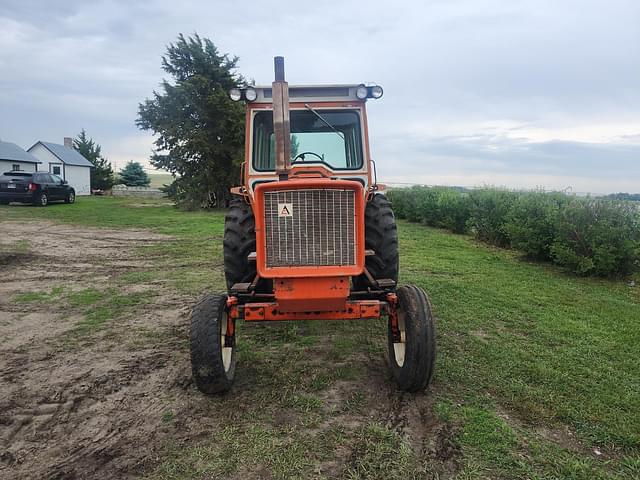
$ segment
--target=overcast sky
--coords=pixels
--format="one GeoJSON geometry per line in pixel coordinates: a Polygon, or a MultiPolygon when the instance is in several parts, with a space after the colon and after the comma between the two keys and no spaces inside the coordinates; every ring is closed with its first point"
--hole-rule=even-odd
{"type": "Polygon", "coordinates": [[[273,55],[285,55],[287,79],[290,83],[346,83],[377,82],[385,88],[383,100],[368,102],[372,151],[381,181],[472,186],[486,184],[520,187],[570,188],[578,192],[640,191],[640,0],[534,0],[455,0],[399,2],[356,1],[174,1],[0,0],[0,138],[27,148],[38,139],[62,143],[63,136],[75,136],[82,128],[103,147],[103,153],[120,168],[130,158],[147,164],[153,137],[134,126],[138,103],[150,95],[164,75],[160,68],[160,56],[180,32],[211,38],[221,51],[240,56],[240,73],[260,84],[273,81],[273,55]]]}

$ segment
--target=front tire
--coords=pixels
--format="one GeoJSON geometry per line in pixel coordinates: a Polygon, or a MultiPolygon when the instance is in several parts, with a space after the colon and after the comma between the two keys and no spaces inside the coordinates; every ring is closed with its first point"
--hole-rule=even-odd
{"type": "Polygon", "coordinates": [[[426,294],[421,288],[411,285],[400,287],[396,292],[398,298],[397,309],[398,325],[400,332],[400,341],[394,340],[390,321],[388,328],[388,338],[389,360],[393,376],[400,390],[411,392],[423,391],[429,384],[433,376],[436,354],[435,327],[430,303],[426,294]]]}
{"type": "Polygon", "coordinates": [[[192,374],[197,388],[203,393],[210,395],[224,393],[231,388],[235,375],[236,359],[235,336],[227,337],[227,295],[207,294],[193,309],[191,315],[191,354],[192,374]]]}
{"type": "Polygon", "coordinates": [[[37,194],[34,200],[34,205],[38,206],[43,207],[47,206],[49,200],[47,194],[43,192],[37,194]]]}
{"type": "Polygon", "coordinates": [[[75,201],[75,194],[74,190],[70,190],[67,194],[65,198],[65,203],[69,204],[73,204],[75,201]]]}

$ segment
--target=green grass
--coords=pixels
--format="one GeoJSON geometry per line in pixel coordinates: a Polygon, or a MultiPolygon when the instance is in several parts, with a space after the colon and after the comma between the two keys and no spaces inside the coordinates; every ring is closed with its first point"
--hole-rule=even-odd
{"type": "MultiPolygon", "coordinates": [[[[159,465],[147,473],[152,478],[270,477],[275,478],[428,478],[440,476],[468,479],[482,478],[585,479],[640,478],[640,288],[624,282],[571,277],[553,266],[527,262],[514,253],[479,244],[467,237],[400,221],[401,282],[421,285],[430,295],[437,321],[439,353],[433,390],[425,395],[380,397],[381,385],[389,381],[382,358],[386,348],[384,322],[307,322],[238,326],[239,357],[237,385],[229,396],[201,400],[201,414],[218,422],[208,438],[169,444],[159,465]],[[384,419],[384,410],[406,399],[421,404],[427,418],[430,414],[449,436],[451,455],[445,459],[408,440],[405,430],[384,419]]],[[[53,205],[47,208],[0,207],[0,220],[32,218],[110,228],[143,228],[172,237],[140,250],[153,267],[117,276],[116,285],[161,281],[196,297],[200,291],[223,289],[222,262],[223,212],[183,212],[159,202],[140,208],[140,199],[80,198],[75,206],[53,205]]],[[[45,302],[55,295],[86,315],[88,331],[101,328],[112,319],[149,302],[148,294],[115,294],[112,301],[89,288],[82,292],[29,292],[15,300],[23,302],[45,302]]],[[[173,407],[161,415],[166,424],[185,414],[173,407]]],[[[427,425],[426,439],[436,436],[427,425]]]]}
{"type": "Polygon", "coordinates": [[[21,221],[32,218],[102,228],[142,228],[174,237],[174,241],[166,241],[141,248],[141,254],[152,259],[155,265],[150,272],[132,272],[123,274],[122,283],[126,284],[154,280],[167,280],[179,291],[187,293],[196,293],[206,290],[226,288],[220,273],[222,265],[222,243],[224,211],[183,212],[168,204],[166,199],[123,198],[117,197],[79,197],[73,207],[65,204],[52,204],[45,208],[36,208],[29,205],[21,206],[0,207],[0,221],[5,220],[21,221]]]}

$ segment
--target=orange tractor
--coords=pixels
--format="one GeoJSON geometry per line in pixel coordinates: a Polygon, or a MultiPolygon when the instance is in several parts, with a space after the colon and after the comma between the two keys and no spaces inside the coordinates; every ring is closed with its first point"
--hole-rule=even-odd
{"type": "Polygon", "coordinates": [[[365,105],[367,100],[380,98],[384,91],[377,85],[288,86],[284,78],[284,59],[275,57],[275,80],[271,86],[234,89],[229,94],[234,101],[246,101],[246,143],[241,186],[231,189],[234,196],[225,220],[224,247],[224,265],[228,294],[206,295],[194,308],[191,315],[191,356],[193,376],[198,389],[207,394],[223,393],[231,388],[236,368],[236,321],[260,322],[292,320],[351,320],[388,318],[389,361],[394,379],[401,390],[416,391],[424,389],[431,380],[435,359],[435,330],[429,299],[421,288],[409,284],[398,288],[398,240],[395,220],[389,201],[379,192],[374,163],[370,156],[365,105]]]}

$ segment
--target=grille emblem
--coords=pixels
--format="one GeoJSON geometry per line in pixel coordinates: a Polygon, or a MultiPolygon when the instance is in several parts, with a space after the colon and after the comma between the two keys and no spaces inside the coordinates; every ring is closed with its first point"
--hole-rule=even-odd
{"type": "Polygon", "coordinates": [[[281,217],[293,217],[293,207],[292,203],[278,203],[278,216],[281,217]]]}

